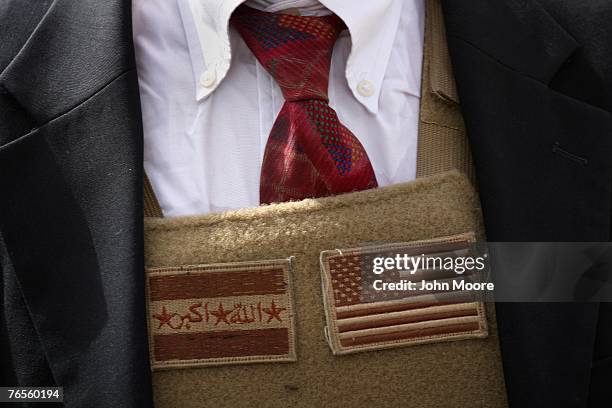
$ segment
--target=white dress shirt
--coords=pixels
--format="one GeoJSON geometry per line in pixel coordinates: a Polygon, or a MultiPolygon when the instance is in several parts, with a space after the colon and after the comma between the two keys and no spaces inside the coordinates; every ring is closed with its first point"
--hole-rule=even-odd
{"type": "MultiPolygon", "coordinates": [[[[229,24],[230,15],[244,0],[133,0],[133,25],[144,129],[144,165],[165,216],[193,215],[259,205],[260,170],[268,135],[284,101],[280,89],[273,79],[257,61],[240,36],[229,24]]],[[[303,14],[317,15],[332,12],[342,18],[348,28],[338,39],[333,52],[329,85],[330,106],[336,110],[341,122],[354,133],[366,149],[380,186],[407,181],[415,178],[424,24],[424,0],[323,0],[319,3],[312,0],[250,0],[249,5],[268,11],[296,8],[303,14]]]]}

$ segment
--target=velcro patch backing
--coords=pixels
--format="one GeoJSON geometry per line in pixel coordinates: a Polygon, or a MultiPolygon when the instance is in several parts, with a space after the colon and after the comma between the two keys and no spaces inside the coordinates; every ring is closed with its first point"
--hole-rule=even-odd
{"type": "MultiPolygon", "coordinates": [[[[445,293],[417,294],[406,292],[377,292],[368,284],[384,276],[373,274],[372,261],[375,257],[392,257],[398,254],[412,256],[463,256],[475,239],[472,232],[431,240],[327,251],[321,252],[321,266],[323,293],[327,326],[325,331],[333,354],[344,354],[434,342],[486,337],[488,333],[484,304],[476,294],[459,291],[445,293]]],[[[418,277],[424,280],[453,277],[454,271],[445,272],[448,276],[441,275],[440,270],[419,270],[418,277]]],[[[403,274],[396,271],[387,276],[388,281],[397,281],[403,274]]]]}
{"type": "Polygon", "coordinates": [[[290,362],[296,360],[294,314],[291,280],[291,261],[279,260],[157,268],[147,268],[147,290],[151,361],[153,369],[270,362],[290,362]]]}

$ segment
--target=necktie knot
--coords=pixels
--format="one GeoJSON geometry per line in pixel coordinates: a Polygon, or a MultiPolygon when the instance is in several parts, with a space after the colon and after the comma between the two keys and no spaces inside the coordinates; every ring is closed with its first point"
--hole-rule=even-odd
{"type": "Polygon", "coordinates": [[[239,31],[247,45],[261,64],[266,69],[279,85],[287,101],[318,99],[328,101],[327,93],[332,51],[337,38],[345,26],[341,19],[335,15],[318,17],[312,16],[299,16],[264,12],[242,5],[236,10],[231,19],[232,24],[239,31]]]}
{"type": "Polygon", "coordinates": [[[255,56],[280,86],[286,101],[283,105],[271,130],[263,156],[260,183],[260,203],[269,203],[325,196],[377,187],[377,183],[372,166],[362,145],[352,132],[340,123],[336,113],[329,105],[327,92],[332,51],[339,34],[345,27],[341,19],[334,15],[319,17],[310,17],[262,12],[242,5],[233,14],[231,21],[255,56]]]}

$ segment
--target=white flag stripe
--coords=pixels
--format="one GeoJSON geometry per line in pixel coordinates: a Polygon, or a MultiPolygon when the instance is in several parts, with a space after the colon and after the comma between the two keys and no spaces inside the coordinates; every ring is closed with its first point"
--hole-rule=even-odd
{"type": "Polygon", "coordinates": [[[418,309],[429,307],[433,305],[448,303],[468,303],[475,300],[474,294],[466,291],[457,291],[453,292],[442,293],[434,295],[430,294],[408,297],[394,300],[374,302],[367,302],[346,306],[336,307],[336,313],[338,318],[342,318],[349,315],[365,315],[375,313],[383,313],[390,310],[395,311],[418,309]]]}

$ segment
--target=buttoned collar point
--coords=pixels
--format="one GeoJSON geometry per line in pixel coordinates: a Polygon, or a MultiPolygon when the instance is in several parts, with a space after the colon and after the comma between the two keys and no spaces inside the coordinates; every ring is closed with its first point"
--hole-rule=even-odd
{"type": "MultiPolygon", "coordinates": [[[[383,0],[360,2],[358,7],[353,1],[341,0],[321,0],[322,5],[340,17],[346,24],[350,35],[351,51],[348,57],[345,76],[353,95],[370,113],[378,113],[380,92],[398,28],[402,7],[417,7],[417,0],[406,2],[402,0],[383,0]]],[[[232,55],[229,28],[231,14],[245,0],[177,0],[189,48],[193,69],[196,100],[202,101],[211,95],[223,81],[231,65],[232,55]]],[[[273,4],[263,11],[279,11],[285,3],[288,8],[300,4],[297,0],[282,0],[273,4]]],[[[420,78],[415,78],[412,84],[407,84],[412,94],[419,95],[420,78]]]]}

